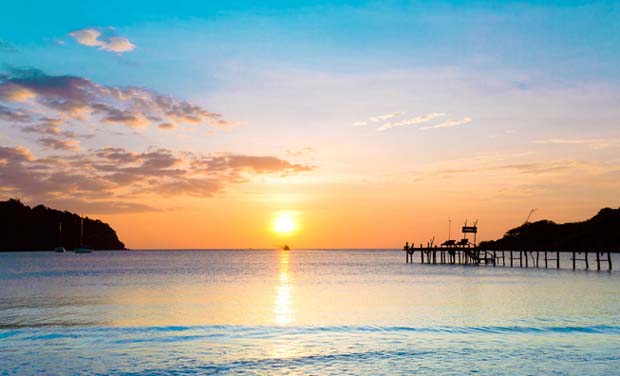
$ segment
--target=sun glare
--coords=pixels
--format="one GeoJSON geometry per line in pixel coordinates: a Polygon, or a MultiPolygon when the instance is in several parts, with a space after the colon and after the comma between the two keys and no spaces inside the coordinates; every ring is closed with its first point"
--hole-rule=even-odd
{"type": "Polygon", "coordinates": [[[289,212],[280,212],[276,214],[276,215],[273,221],[273,231],[279,234],[289,234],[295,231],[297,227],[293,214],[289,212]]]}

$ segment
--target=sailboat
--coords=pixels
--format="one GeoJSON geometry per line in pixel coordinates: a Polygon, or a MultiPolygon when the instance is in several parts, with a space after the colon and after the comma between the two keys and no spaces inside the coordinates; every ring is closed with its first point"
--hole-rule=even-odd
{"type": "Polygon", "coordinates": [[[80,247],[74,250],[74,253],[82,254],[91,253],[92,251],[92,249],[86,248],[83,246],[83,226],[84,222],[82,217],[80,217],[81,221],[80,230],[80,247]]]}
{"type": "MultiPolygon", "coordinates": [[[[65,253],[66,251],[66,249],[62,246],[57,246],[54,250],[54,252],[59,253],[65,253]]],[[[62,226],[62,222],[60,222],[59,225],[58,239],[58,243],[62,244],[61,240],[62,226]]]]}

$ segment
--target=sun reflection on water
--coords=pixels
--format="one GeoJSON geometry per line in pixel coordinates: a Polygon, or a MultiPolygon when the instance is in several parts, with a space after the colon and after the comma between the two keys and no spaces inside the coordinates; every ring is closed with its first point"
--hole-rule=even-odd
{"type": "Polygon", "coordinates": [[[293,301],[291,281],[291,277],[289,271],[289,251],[281,251],[279,256],[280,262],[278,284],[276,288],[276,294],[274,304],[275,321],[279,324],[284,325],[291,323],[293,320],[293,301]]]}

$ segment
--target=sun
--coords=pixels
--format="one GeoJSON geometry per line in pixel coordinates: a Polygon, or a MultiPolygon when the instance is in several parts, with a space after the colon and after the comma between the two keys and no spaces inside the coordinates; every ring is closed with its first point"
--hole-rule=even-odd
{"type": "Polygon", "coordinates": [[[294,233],[297,229],[297,225],[294,216],[291,212],[282,211],[277,213],[276,214],[273,220],[272,228],[275,233],[284,235],[294,233]]]}

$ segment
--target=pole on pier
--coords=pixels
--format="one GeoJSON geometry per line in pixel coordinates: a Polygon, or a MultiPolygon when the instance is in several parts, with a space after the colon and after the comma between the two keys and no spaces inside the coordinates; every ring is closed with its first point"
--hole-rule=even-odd
{"type": "Polygon", "coordinates": [[[549,268],[548,267],[548,259],[547,250],[545,249],[544,253],[545,269],[549,268]]]}
{"type": "Polygon", "coordinates": [[[520,263],[520,267],[523,267],[523,251],[519,251],[520,263]]]}
{"type": "Polygon", "coordinates": [[[610,252],[607,252],[607,254],[609,270],[610,272],[612,269],[612,261],[610,252]]]}
{"type": "Polygon", "coordinates": [[[584,258],[585,260],[586,270],[590,269],[589,268],[588,253],[586,250],[585,254],[585,258],[584,258]]]}
{"type": "Polygon", "coordinates": [[[560,269],[560,252],[558,251],[556,251],[556,268],[559,269],[560,269]]]}
{"type": "Polygon", "coordinates": [[[598,271],[600,271],[600,252],[597,251],[596,254],[597,270],[598,271]]]}
{"type": "Polygon", "coordinates": [[[529,251],[525,251],[525,267],[527,268],[529,267],[528,252],[529,251]]]}
{"type": "Polygon", "coordinates": [[[577,269],[576,268],[576,253],[577,252],[573,251],[572,266],[573,270],[577,269]]]}

